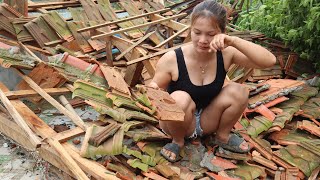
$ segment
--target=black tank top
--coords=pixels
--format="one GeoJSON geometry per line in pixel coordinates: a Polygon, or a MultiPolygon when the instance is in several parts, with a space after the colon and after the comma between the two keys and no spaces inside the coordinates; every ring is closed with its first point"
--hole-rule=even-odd
{"type": "Polygon", "coordinates": [[[184,56],[181,48],[179,48],[175,50],[177,60],[178,68],[179,73],[177,81],[171,81],[168,87],[167,92],[171,93],[178,90],[184,91],[188,93],[196,104],[196,108],[199,109],[204,108],[209,105],[213,98],[215,98],[220,92],[224,83],[226,72],[224,66],[223,58],[222,53],[221,51],[217,51],[217,65],[216,76],[215,80],[211,83],[206,85],[200,86],[195,85],[191,82],[187,69],[185,62],[184,56]]]}

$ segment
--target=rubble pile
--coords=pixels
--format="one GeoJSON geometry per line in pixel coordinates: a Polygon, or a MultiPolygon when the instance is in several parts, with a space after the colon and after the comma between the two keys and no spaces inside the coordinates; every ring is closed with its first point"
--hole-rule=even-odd
{"type": "MultiPolygon", "coordinates": [[[[244,68],[233,64],[228,71],[228,81],[240,82],[249,89],[250,95],[248,106],[232,131],[241,135],[250,143],[251,151],[246,154],[234,153],[212,144],[212,136],[186,142],[186,145],[180,154],[182,160],[171,164],[160,155],[160,149],[172,139],[159,128],[159,121],[183,121],[184,113],[166,91],[149,87],[148,84],[154,75],[156,63],[163,54],[190,42],[188,18],[193,7],[201,1],[191,0],[176,2],[167,1],[166,5],[154,0],[135,1],[131,0],[88,0],[36,3],[35,2],[7,0],[7,4],[0,4],[0,65],[4,68],[12,68],[23,80],[16,86],[16,90],[10,91],[1,81],[0,86],[0,132],[14,140],[26,149],[37,151],[42,158],[63,171],[65,175],[80,179],[204,179],[262,179],[271,178],[281,180],[290,179],[317,179],[320,169],[320,94],[317,87],[310,86],[307,81],[295,80],[300,74],[293,69],[299,55],[293,53],[280,42],[266,37],[261,33],[250,31],[239,31],[235,25],[228,26],[228,34],[266,45],[277,56],[277,64],[272,68],[260,70],[244,68]],[[52,119],[44,118],[41,107],[45,102],[58,111],[58,115],[70,121],[66,127],[63,123],[52,125],[52,119]],[[79,114],[79,107],[85,109],[80,111],[95,113],[97,117],[84,118],[79,114]],[[25,103],[29,101],[40,109],[35,109],[25,103]],[[71,17],[65,17],[61,12],[68,12],[71,17]]],[[[229,15],[235,14],[236,9],[231,9],[229,15]]]]}

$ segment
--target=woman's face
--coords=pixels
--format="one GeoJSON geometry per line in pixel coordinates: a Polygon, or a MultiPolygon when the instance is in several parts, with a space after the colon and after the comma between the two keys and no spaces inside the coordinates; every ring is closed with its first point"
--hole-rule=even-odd
{"type": "Polygon", "coordinates": [[[209,48],[210,43],[215,35],[219,33],[221,33],[221,31],[217,23],[212,23],[215,21],[214,20],[204,17],[200,17],[198,18],[197,18],[191,27],[191,39],[195,49],[198,53],[208,52],[210,47],[209,48]]]}

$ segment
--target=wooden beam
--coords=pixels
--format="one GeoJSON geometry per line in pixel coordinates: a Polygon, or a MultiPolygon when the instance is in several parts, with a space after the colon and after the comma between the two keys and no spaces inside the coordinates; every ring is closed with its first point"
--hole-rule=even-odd
{"type": "Polygon", "coordinates": [[[33,144],[32,143],[30,138],[29,137],[22,128],[19,127],[16,123],[11,120],[9,120],[6,114],[4,114],[0,113],[0,132],[4,135],[8,137],[24,147],[25,148],[29,150],[33,150],[35,149],[33,144]]]}
{"type": "Polygon", "coordinates": [[[85,131],[78,127],[74,127],[76,128],[71,129],[58,133],[54,136],[52,138],[56,139],[61,143],[65,142],[69,140],[84,134],[85,132],[85,131]]]}
{"type": "Polygon", "coordinates": [[[104,37],[111,36],[115,34],[117,34],[131,30],[136,29],[137,29],[148,26],[158,24],[162,22],[171,20],[177,18],[182,17],[187,15],[186,13],[182,13],[182,14],[175,15],[170,17],[154,21],[138,25],[131,27],[126,28],[114,31],[107,33],[102,34],[90,37],[92,38],[90,39],[99,39],[104,37]]]}
{"type": "Polygon", "coordinates": [[[72,113],[64,107],[47,93],[38,85],[29,77],[24,74],[21,70],[16,69],[17,72],[22,78],[24,80],[28,83],[29,86],[37,92],[45,99],[56,108],[61,112],[72,120],[76,125],[85,130],[86,128],[86,126],[82,120],[82,119],[72,113]]]}
{"type": "Polygon", "coordinates": [[[36,61],[40,63],[41,62],[43,61],[30,50],[30,49],[20,42],[17,43],[30,55],[36,59],[36,61]]]}
{"type": "MultiPolygon", "coordinates": [[[[65,158],[69,154],[72,153],[71,155],[79,164],[83,170],[97,179],[119,179],[114,176],[109,174],[106,174],[107,170],[98,163],[94,161],[86,159],[81,157],[78,152],[70,151],[70,147],[74,147],[69,143],[64,141],[72,137],[85,132],[78,127],[72,130],[68,131],[64,133],[57,133],[35,114],[23,103],[19,100],[10,100],[17,109],[19,109],[19,113],[24,117],[29,124],[33,124],[33,129],[34,127],[36,133],[41,136],[45,139],[49,139],[48,143],[51,145],[49,146],[46,144],[42,145],[39,150],[40,156],[47,161],[64,171],[71,175],[79,170],[79,168],[72,169],[68,168],[77,165],[73,163],[68,165],[65,159],[67,159],[74,162],[74,160],[69,157],[65,158]],[[57,144],[58,141],[63,141],[62,145],[64,149],[61,150],[61,143],[57,144]],[[68,154],[65,154],[66,151],[68,154]],[[70,137],[67,136],[70,135],[70,137]],[[97,171],[97,173],[94,172],[97,171]]],[[[0,126],[0,132],[5,132],[10,131],[7,137],[12,137],[18,140],[17,142],[25,140],[24,139],[21,133],[16,134],[8,128],[3,131],[1,130],[7,126],[5,126],[0,126]]],[[[14,127],[15,123],[10,127],[17,131],[22,128],[14,127]]],[[[0,83],[0,88],[4,91],[6,87],[0,83]]],[[[78,179],[77,174],[72,175],[78,179]]],[[[83,174],[78,178],[84,177],[83,174]]],[[[0,124],[2,123],[0,115],[0,124]]],[[[7,125],[10,123],[5,123],[7,125]]]]}
{"type": "Polygon", "coordinates": [[[167,39],[156,46],[155,47],[155,48],[159,48],[175,38],[176,37],[178,36],[190,28],[190,26],[186,26],[186,27],[180,30],[176,33],[167,39]]]}
{"type": "MultiPolygon", "coordinates": [[[[174,30],[178,31],[186,27],[187,25],[184,24],[173,20],[169,20],[171,21],[165,21],[159,22],[163,25],[173,29],[174,30]]],[[[160,19],[164,19],[166,18],[158,14],[154,14],[150,16],[151,21],[162,20],[160,19]]]]}
{"type": "Polygon", "coordinates": [[[120,23],[123,22],[128,21],[139,18],[147,16],[153,14],[169,11],[170,9],[168,8],[164,8],[166,9],[163,9],[151,12],[138,15],[129,17],[127,18],[125,18],[113,21],[100,24],[88,27],[82,28],[76,31],[78,32],[82,32],[90,30],[96,29],[107,26],[120,23]]]}
{"type": "Polygon", "coordinates": [[[23,118],[11,103],[9,99],[5,96],[4,92],[0,89],[0,98],[2,102],[10,114],[13,118],[16,123],[27,133],[30,139],[30,140],[34,146],[34,150],[35,149],[41,146],[41,142],[38,137],[34,134],[27,124],[23,118]]]}
{"type": "MultiPolygon", "coordinates": [[[[5,92],[6,97],[11,100],[14,99],[24,98],[29,97],[27,98],[32,97],[40,96],[36,91],[32,90],[20,90],[16,91],[11,91],[5,92]]],[[[42,90],[44,90],[44,91],[52,96],[54,95],[58,95],[70,93],[70,90],[67,88],[47,88],[42,90]]]]}
{"type": "Polygon", "coordinates": [[[62,160],[69,169],[77,178],[77,179],[84,180],[89,180],[89,179],[86,175],[80,168],[74,160],[70,155],[64,148],[60,143],[58,140],[52,138],[48,138],[47,140],[50,145],[54,147],[57,152],[60,156],[62,160]]]}
{"type": "Polygon", "coordinates": [[[170,51],[173,50],[174,50],[185,45],[186,44],[182,44],[171,48],[166,49],[152,54],[144,56],[140,58],[138,58],[134,60],[129,61],[125,64],[129,65],[142,61],[146,60],[153,57],[165,54],[165,53],[170,51]]]}
{"type": "Polygon", "coordinates": [[[67,109],[75,115],[78,116],[78,115],[74,109],[66,98],[66,97],[62,95],[58,97],[60,98],[59,99],[64,107],[66,107],[66,109],[67,109]]]}
{"type": "Polygon", "coordinates": [[[47,7],[54,6],[59,6],[63,5],[61,6],[76,5],[80,5],[80,2],[77,0],[73,1],[69,1],[61,2],[53,2],[37,3],[33,3],[28,5],[29,10],[30,9],[34,9],[47,7]]]}
{"type": "MultiPolygon", "coordinates": [[[[37,51],[46,55],[52,55],[51,53],[47,51],[37,47],[29,45],[26,45],[26,48],[27,46],[30,50],[37,51]]],[[[0,37],[0,41],[9,45],[14,46],[19,46],[18,42],[16,41],[11,40],[4,38],[0,37]]]]}
{"type": "Polygon", "coordinates": [[[138,41],[133,44],[119,55],[115,58],[116,61],[120,60],[125,54],[129,52],[134,48],[140,44],[149,37],[156,32],[154,31],[149,33],[143,37],[138,40],[140,41],[138,41]]]}

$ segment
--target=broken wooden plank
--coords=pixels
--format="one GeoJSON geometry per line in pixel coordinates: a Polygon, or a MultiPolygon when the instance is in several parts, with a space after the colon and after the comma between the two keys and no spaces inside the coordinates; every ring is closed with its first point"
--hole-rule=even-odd
{"type": "Polygon", "coordinates": [[[143,37],[138,40],[140,41],[138,41],[133,44],[119,55],[114,59],[118,61],[119,60],[127,53],[140,44],[148,38],[154,33],[156,32],[154,31],[151,32],[147,34],[143,37]]]}
{"type": "Polygon", "coordinates": [[[23,118],[11,103],[9,99],[7,98],[2,90],[0,90],[0,98],[2,102],[6,108],[13,118],[16,123],[27,133],[31,141],[34,146],[34,149],[38,147],[40,147],[41,143],[39,139],[32,131],[27,124],[23,118]]]}
{"type": "Polygon", "coordinates": [[[36,41],[39,45],[39,46],[43,48],[46,46],[45,43],[50,43],[48,42],[56,41],[61,39],[58,35],[46,22],[43,18],[43,17],[40,16],[36,18],[29,22],[24,25],[36,41]]]}
{"type": "MultiPolygon", "coordinates": [[[[39,52],[45,55],[52,55],[51,53],[46,50],[44,50],[40,48],[34,46],[28,45],[25,46],[27,47],[31,50],[39,52]]],[[[10,45],[14,46],[18,46],[20,44],[16,41],[11,40],[1,37],[0,38],[0,42],[3,42],[10,45]]]]}
{"type": "MultiPolygon", "coordinates": [[[[73,136],[84,131],[79,128],[74,129],[69,132],[58,134],[52,129],[43,121],[28,108],[25,104],[18,100],[10,100],[19,111],[29,124],[33,124],[33,127],[38,134],[43,138],[54,139],[56,136],[55,142],[49,141],[52,148],[44,145],[40,147],[39,151],[42,158],[55,165],[55,166],[71,175],[71,169],[66,168],[66,166],[62,160],[64,157],[59,156],[55,150],[57,148],[62,146],[55,146],[58,140],[63,142],[73,136]],[[67,136],[70,135],[70,137],[67,136]]],[[[61,144],[67,152],[78,162],[82,169],[84,169],[87,173],[91,175],[97,179],[117,179],[112,175],[106,174],[107,170],[96,162],[91,161],[80,157],[79,153],[74,150],[73,151],[69,150],[74,147],[66,142],[61,144]]],[[[5,86],[0,86],[1,89],[4,90],[5,86]]],[[[75,174],[74,177],[78,177],[75,174]]]]}
{"type": "Polygon", "coordinates": [[[161,47],[170,41],[171,41],[178,36],[190,28],[190,26],[186,26],[186,27],[180,30],[176,33],[168,38],[167,39],[156,46],[154,47],[156,48],[160,48],[161,47]]]}
{"type": "MultiPolygon", "coordinates": [[[[37,84],[42,88],[46,88],[61,87],[67,80],[64,76],[60,74],[58,70],[50,66],[45,63],[39,63],[28,75],[29,79],[30,78],[37,84]]],[[[21,81],[16,87],[17,89],[22,90],[26,90],[31,89],[28,84],[24,81],[21,81]]],[[[40,97],[31,97],[33,98],[28,98],[31,102],[38,103],[43,99],[40,97]]]]}
{"type": "Polygon", "coordinates": [[[9,116],[5,114],[0,113],[0,132],[4,135],[8,137],[24,147],[25,148],[29,150],[33,150],[35,149],[31,139],[30,138],[26,132],[14,122],[8,119],[9,116]]]}
{"type": "Polygon", "coordinates": [[[149,59],[153,57],[162,55],[169,51],[174,50],[183,46],[187,44],[182,44],[180,45],[174,46],[174,47],[163,50],[146,56],[144,56],[140,58],[135,59],[128,62],[125,64],[129,65],[142,61],[149,59]]]}
{"type": "Polygon", "coordinates": [[[85,180],[89,180],[89,179],[86,175],[80,168],[78,165],[70,155],[59,142],[58,140],[52,138],[48,138],[47,140],[50,145],[54,147],[57,152],[61,157],[62,160],[69,169],[69,170],[73,172],[73,173],[77,178],[78,179],[85,180]]]}
{"type": "Polygon", "coordinates": [[[57,135],[52,136],[52,138],[57,140],[61,143],[65,142],[69,140],[84,134],[85,132],[84,130],[79,127],[75,127],[75,128],[64,131],[56,134],[57,135]]]}
{"type": "MultiPolygon", "coordinates": [[[[168,27],[173,29],[174,30],[178,31],[186,27],[187,25],[178,22],[173,20],[169,20],[171,21],[161,21],[160,24],[161,24],[168,27]]],[[[166,18],[158,14],[154,14],[150,16],[151,21],[155,21],[164,19],[166,18]]]]}
{"type": "Polygon", "coordinates": [[[42,62],[43,62],[40,58],[33,53],[29,48],[22,43],[20,42],[18,42],[19,46],[21,46],[24,50],[25,51],[30,55],[35,58],[35,60],[39,62],[39,63],[42,62]]]}
{"type": "Polygon", "coordinates": [[[18,12],[25,16],[26,18],[28,15],[28,0],[4,0],[4,4],[5,3],[16,9],[17,11],[18,12]]]}
{"type": "Polygon", "coordinates": [[[105,37],[110,36],[124,32],[135,29],[137,29],[148,26],[158,24],[162,22],[171,20],[177,18],[182,17],[186,15],[186,13],[182,13],[182,14],[175,15],[173,16],[158,20],[142,24],[131,27],[118,30],[109,32],[110,33],[106,33],[90,37],[93,39],[97,39],[105,37]]]}
{"type": "Polygon", "coordinates": [[[167,8],[165,9],[163,9],[147,13],[142,14],[121,19],[112,21],[88,27],[79,29],[79,30],[76,31],[81,32],[82,32],[95,29],[116,24],[123,22],[129,21],[135,19],[147,16],[153,14],[169,11],[171,9],[167,8]]]}
{"type": "MultiPolygon", "coordinates": [[[[32,90],[18,90],[16,91],[11,91],[5,92],[5,94],[9,100],[22,98],[31,97],[35,97],[40,96],[36,91],[32,90]]],[[[44,91],[52,96],[57,95],[65,94],[70,93],[70,90],[67,88],[45,88],[44,91]]]]}
{"type": "Polygon", "coordinates": [[[82,119],[72,113],[64,107],[58,102],[48,94],[40,87],[29,77],[24,74],[21,70],[17,70],[17,73],[27,82],[30,87],[36,91],[45,99],[51,104],[55,107],[61,112],[71,119],[75,124],[83,129],[86,129],[86,126],[82,120],[82,119]]]}

